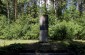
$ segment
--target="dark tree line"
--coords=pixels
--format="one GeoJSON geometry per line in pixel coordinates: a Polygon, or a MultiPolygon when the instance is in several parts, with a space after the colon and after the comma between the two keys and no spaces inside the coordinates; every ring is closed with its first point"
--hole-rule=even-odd
{"type": "MultiPolygon", "coordinates": [[[[17,2],[20,0],[8,0],[4,2],[7,4],[2,3],[3,0],[0,0],[0,13],[5,15],[9,18],[10,18],[14,19],[12,18],[16,19],[17,18],[17,14],[18,15],[21,13],[26,13],[31,15],[35,18],[38,16],[40,9],[39,5],[41,4],[38,2],[42,2],[43,3],[44,1],[44,7],[43,7],[45,11],[46,15],[49,11],[47,9],[48,3],[47,5],[48,1],[51,1],[49,3],[53,5],[53,8],[55,16],[59,17],[59,19],[62,17],[60,17],[62,14],[62,10],[63,12],[66,8],[67,5],[68,7],[68,2],[73,1],[73,2],[76,7],[76,9],[78,9],[80,13],[80,17],[85,9],[84,6],[85,8],[85,0],[35,0],[24,1],[21,3],[17,2]]],[[[48,9],[50,9],[49,7],[48,9]]],[[[43,5],[42,4],[42,6],[43,6],[43,5]]],[[[50,6],[50,5],[49,4],[49,6],[50,6]]],[[[42,12],[43,12],[43,11],[42,10],[42,12]]]]}

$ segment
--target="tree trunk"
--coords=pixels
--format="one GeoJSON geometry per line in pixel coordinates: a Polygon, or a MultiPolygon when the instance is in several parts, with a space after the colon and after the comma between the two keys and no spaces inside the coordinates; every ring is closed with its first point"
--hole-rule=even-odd
{"type": "Polygon", "coordinates": [[[37,16],[37,0],[34,0],[34,5],[33,3],[34,7],[34,18],[38,17],[37,16]]]}
{"type": "Polygon", "coordinates": [[[53,4],[55,16],[56,16],[56,7],[55,0],[53,0],[53,4]]]}
{"type": "Polygon", "coordinates": [[[82,0],[79,6],[79,10],[80,14],[81,17],[83,11],[82,8],[83,10],[82,4],[83,6],[82,0]]]}
{"type": "Polygon", "coordinates": [[[9,0],[7,0],[7,15],[8,19],[10,15],[9,12],[9,0]]]}
{"type": "Polygon", "coordinates": [[[45,14],[47,14],[47,0],[44,0],[45,6],[45,14]]]}
{"type": "Polygon", "coordinates": [[[17,17],[17,0],[14,0],[14,14],[16,20],[17,17]]]}

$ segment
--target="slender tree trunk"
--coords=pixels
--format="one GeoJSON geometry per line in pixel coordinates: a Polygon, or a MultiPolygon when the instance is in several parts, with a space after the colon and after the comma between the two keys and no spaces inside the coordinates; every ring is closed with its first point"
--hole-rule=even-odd
{"type": "Polygon", "coordinates": [[[16,20],[17,17],[17,0],[14,0],[14,14],[16,20]]]}
{"type": "Polygon", "coordinates": [[[83,9],[82,11],[84,2],[83,0],[78,0],[77,3],[77,10],[81,13],[79,15],[81,16],[83,11],[83,9]]]}
{"type": "Polygon", "coordinates": [[[56,16],[56,7],[55,0],[53,0],[53,4],[55,16],[56,16]]]}
{"type": "Polygon", "coordinates": [[[40,10],[39,11],[41,16],[42,12],[41,6],[42,4],[42,0],[39,0],[40,10]]]}
{"type": "Polygon", "coordinates": [[[34,0],[34,5],[33,3],[34,7],[34,18],[38,17],[37,16],[37,0],[34,0]]]}
{"type": "Polygon", "coordinates": [[[79,10],[80,14],[81,17],[83,11],[82,8],[83,10],[82,4],[83,6],[82,0],[79,6],[79,10]]]}
{"type": "Polygon", "coordinates": [[[9,0],[7,0],[7,15],[8,19],[10,15],[9,12],[9,0]]]}
{"type": "Polygon", "coordinates": [[[45,4],[45,14],[47,14],[47,0],[44,0],[45,4]]]}

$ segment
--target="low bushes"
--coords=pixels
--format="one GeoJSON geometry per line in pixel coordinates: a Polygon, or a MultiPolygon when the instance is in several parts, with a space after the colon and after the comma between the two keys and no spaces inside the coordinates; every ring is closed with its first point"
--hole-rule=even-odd
{"type": "Polygon", "coordinates": [[[58,40],[71,39],[69,40],[76,38],[76,34],[80,31],[81,31],[82,27],[76,23],[75,23],[72,21],[68,21],[68,22],[64,20],[61,22],[59,22],[54,25],[50,26],[49,31],[50,29],[49,33],[50,31],[49,35],[50,33],[50,38],[54,40],[58,40]]]}
{"type": "Polygon", "coordinates": [[[1,20],[0,21],[4,21],[4,22],[2,22],[0,24],[1,25],[1,28],[0,28],[1,31],[0,32],[2,32],[0,33],[0,39],[38,39],[38,36],[39,36],[39,23],[38,23],[38,18],[35,18],[35,19],[31,17],[28,15],[19,16],[19,18],[18,19],[16,19],[16,21],[13,21],[11,23],[5,23],[5,22],[8,22],[9,20],[7,21],[7,20],[5,20],[6,17],[4,17],[4,18],[3,17],[0,18],[1,20]],[[2,18],[3,18],[3,19],[2,18]],[[3,20],[4,19],[4,20],[3,20]]]}
{"type": "MultiPolygon", "coordinates": [[[[12,20],[11,22],[9,18],[8,20],[5,16],[0,16],[0,39],[38,39],[39,35],[39,18],[37,17],[38,18],[33,18],[29,15],[20,15],[22,16],[18,16],[20,17],[14,21],[12,20]]],[[[76,19],[72,19],[68,21],[66,20],[60,20],[54,17],[50,16],[49,17],[49,30],[48,34],[49,32],[49,37],[48,38],[55,40],[62,40],[71,39],[69,40],[76,39],[85,39],[85,23],[84,25],[85,21],[84,23],[84,18],[83,16],[80,20],[80,18],[76,19]]]]}

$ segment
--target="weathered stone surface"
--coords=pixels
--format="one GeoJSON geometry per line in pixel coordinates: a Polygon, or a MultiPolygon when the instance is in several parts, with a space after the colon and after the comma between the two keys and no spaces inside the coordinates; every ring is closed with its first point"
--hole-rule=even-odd
{"type": "Polygon", "coordinates": [[[40,34],[39,38],[40,42],[47,42],[48,36],[48,15],[44,15],[40,17],[40,34]]]}

